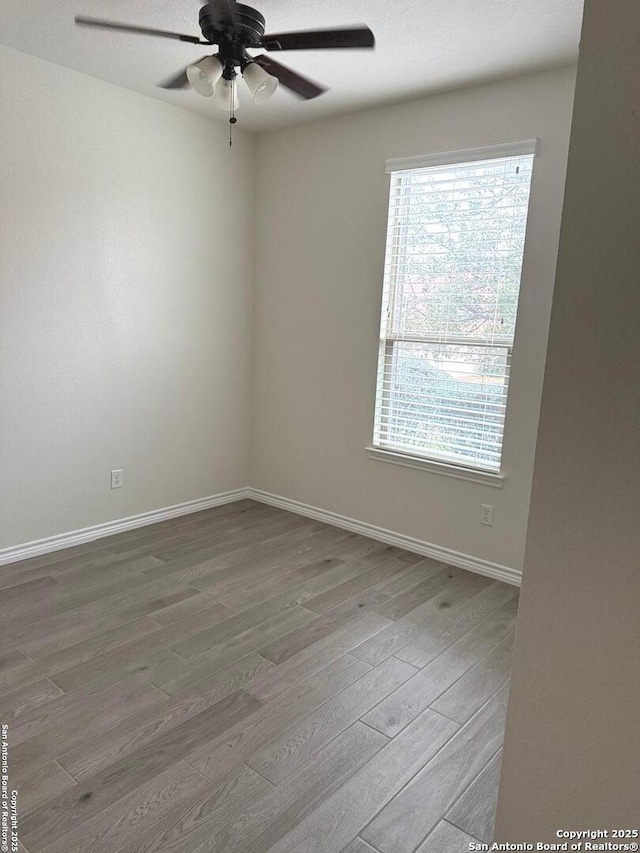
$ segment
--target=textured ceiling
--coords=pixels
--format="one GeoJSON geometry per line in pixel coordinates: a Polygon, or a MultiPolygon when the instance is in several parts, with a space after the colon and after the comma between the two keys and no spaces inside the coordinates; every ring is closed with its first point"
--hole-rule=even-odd
{"type": "MultiPolygon", "coordinates": [[[[241,107],[237,114],[240,125],[251,130],[266,129],[473,83],[569,63],[577,58],[583,0],[405,0],[393,3],[380,0],[255,0],[253,4],[267,17],[267,32],[339,26],[367,23],[378,38],[375,51],[291,51],[274,57],[331,88],[330,92],[310,102],[301,101],[281,88],[267,104],[254,106],[244,86],[240,86],[241,107]]],[[[139,36],[75,28],[73,20],[76,13],[200,35],[198,21],[199,0],[2,0],[0,7],[0,43],[121,86],[226,120],[210,101],[190,91],[169,93],[155,86],[204,53],[200,46],[139,36]]]]}

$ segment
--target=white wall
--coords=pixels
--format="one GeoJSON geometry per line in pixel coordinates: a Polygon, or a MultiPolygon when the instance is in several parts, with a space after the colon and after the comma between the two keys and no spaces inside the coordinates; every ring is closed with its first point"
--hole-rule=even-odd
{"type": "Polygon", "coordinates": [[[253,137],[236,130],[233,151],[229,151],[227,126],[5,48],[0,52],[0,548],[247,485],[248,477],[249,392],[253,223],[253,137]],[[110,469],[124,468],[125,488],[109,491],[110,469]]]}
{"type": "Polygon", "coordinates": [[[11,50],[0,47],[0,228],[0,548],[248,485],[337,512],[514,569],[521,567],[558,233],[575,71],[562,69],[322,121],[253,137],[238,130],[230,152],[226,126],[11,50]],[[369,460],[363,449],[371,438],[388,187],[383,165],[387,157],[531,137],[542,140],[535,173],[505,448],[506,485],[500,490],[369,460]],[[494,528],[478,525],[480,502],[496,505],[494,528]],[[124,468],[125,488],[109,490],[110,469],[124,468]]]}
{"type": "MultiPolygon", "coordinates": [[[[640,318],[640,122],[639,5],[637,0],[619,0],[611,4],[586,0],[556,282],[518,624],[497,823],[497,839],[512,841],[555,841],[558,829],[638,829],[640,746],[638,727],[640,700],[640,359],[639,340],[640,318]]],[[[637,842],[609,837],[599,842],[637,842]]]]}
{"type": "Polygon", "coordinates": [[[561,69],[272,132],[258,137],[257,232],[254,317],[252,484],[259,488],[374,524],[488,561],[519,569],[522,563],[551,298],[554,277],[575,71],[561,69]],[[531,137],[541,139],[532,185],[531,208],[504,454],[507,479],[503,490],[373,461],[362,450],[371,440],[388,195],[384,161],[389,157],[453,149],[531,137]],[[479,526],[480,503],[496,505],[494,528],[479,526]]]}

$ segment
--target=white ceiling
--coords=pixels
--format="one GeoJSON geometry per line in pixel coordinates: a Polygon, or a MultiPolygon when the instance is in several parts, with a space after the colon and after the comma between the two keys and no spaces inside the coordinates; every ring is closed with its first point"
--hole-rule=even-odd
{"type": "MultiPolygon", "coordinates": [[[[250,130],[261,130],[473,83],[569,63],[577,58],[583,0],[404,0],[395,3],[388,0],[252,0],[267,19],[267,33],[367,23],[377,36],[376,50],[294,51],[273,54],[275,58],[331,88],[327,94],[305,103],[281,88],[265,105],[255,106],[241,84],[238,124],[250,130]]],[[[198,21],[199,0],[2,0],[0,7],[0,41],[6,45],[124,87],[226,120],[225,115],[192,91],[165,91],[155,86],[207,51],[200,46],[141,36],[84,29],[74,26],[75,13],[199,35],[198,21]]]]}

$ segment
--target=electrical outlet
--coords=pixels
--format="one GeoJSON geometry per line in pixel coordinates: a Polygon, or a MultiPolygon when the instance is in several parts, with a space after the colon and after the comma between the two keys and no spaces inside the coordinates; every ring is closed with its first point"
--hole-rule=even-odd
{"type": "Polygon", "coordinates": [[[494,507],[491,505],[481,504],[480,523],[483,525],[492,526],[494,517],[494,507]]]}
{"type": "Polygon", "coordinates": [[[118,489],[122,487],[123,483],[123,470],[121,469],[111,470],[111,489],[118,489]]]}

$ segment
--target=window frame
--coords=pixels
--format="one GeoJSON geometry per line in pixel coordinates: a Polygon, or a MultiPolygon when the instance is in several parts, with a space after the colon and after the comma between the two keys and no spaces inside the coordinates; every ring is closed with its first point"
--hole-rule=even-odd
{"type": "MultiPolygon", "coordinates": [[[[378,426],[382,421],[382,409],[384,405],[384,395],[380,389],[380,364],[387,364],[393,356],[394,345],[399,342],[432,343],[443,343],[437,334],[400,335],[387,332],[390,322],[392,288],[385,288],[381,313],[378,370],[376,375],[374,429],[372,442],[365,449],[369,457],[377,461],[387,462],[501,488],[506,477],[504,469],[504,441],[502,449],[499,468],[495,470],[481,465],[466,465],[462,462],[408,450],[375,443],[378,426]],[[383,349],[387,352],[382,357],[383,349]]],[[[385,166],[387,173],[497,159],[522,155],[533,155],[533,163],[528,203],[530,207],[533,185],[533,173],[538,145],[538,139],[534,138],[509,142],[387,160],[385,166]]],[[[459,340],[447,338],[446,344],[499,348],[503,346],[506,350],[506,376],[510,379],[512,357],[515,337],[508,336],[504,339],[468,338],[461,336],[459,340]]],[[[503,434],[507,421],[510,380],[507,389],[503,434]]],[[[519,307],[523,281],[521,272],[520,291],[518,301],[519,307]]],[[[526,248],[527,227],[525,234],[525,252],[526,248]]],[[[390,223],[388,210],[387,227],[390,223]]],[[[517,323],[518,307],[516,314],[516,329],[517,323]]]]}

